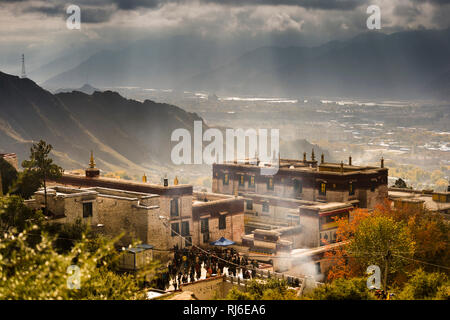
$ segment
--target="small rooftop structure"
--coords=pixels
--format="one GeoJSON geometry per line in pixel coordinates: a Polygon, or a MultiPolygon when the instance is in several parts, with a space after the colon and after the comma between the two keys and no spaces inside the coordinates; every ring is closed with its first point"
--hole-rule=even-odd
{"type": "Polygon", "coordinates": [[[388,194],[390,200],[394,201],[394,207],[396,208],[407,207],[421,209],[425,209],[429,210],[433,212],[438,212],[442,214],[450,214],[450,192],[435,192],[431,190],[420,190],[397,188],[389,188],[388,194]]]}
{"type": "Polygon", "coordinates": [[[153,246],[148,244],[139,244],[135,247],[125,249],[125,252],[122,254],[119,266],[120,269],[128,271],[136,271],[141,269],[145,267],[149,262],[153,260],[153,246]]]}

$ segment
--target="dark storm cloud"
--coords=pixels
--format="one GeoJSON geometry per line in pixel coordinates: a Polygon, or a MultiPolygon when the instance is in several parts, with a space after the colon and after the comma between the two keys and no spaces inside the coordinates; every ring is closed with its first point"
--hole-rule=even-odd
{"type": "MultiPolygon", "coordinates": [[[[81,9],[81,22],[88,23],[100,23],[109,21],[115,10],[111,7],[108,8],[92,7],[83,6],[84,3],[89,4],[93,4],[93,3],[98,5],[102,3],[105,4],[109,3],[111,1],[84,1],[82,0],[77,2],[81,9]]],[[[62,3],[49,2],[44,5],[39,5],[32,1],[28,1],[30,4],[20,10],[23,13],[36,13],[41,14],[45,16],[59,16],[66,20],[67,16],[66,9],[71,3],[66,4],[62,3]]],[[[24,2],[28,0],[7,0],[10,1],[20,1],[24,2]]]]}
{"type": "Polygon", "coordinates": [[[202,2],[236,6],[245,5],[270,5],[274,6],[281,5],[288,5],[302,7],[308,9],[333,10],[350,10],[354,9],[359,6],[365,4],[368,0],[202,0],[202,2]]]}
{"type": "Polygon", "coordinates": [[[39,13],[44,15],[51,16],[61,15],[65,13],[65,6],[61,4],[52,4],[54,5],[44,6],[31,6],[27,7],[22,10],[23,13],[39,13]]]}
{"type": "Polygon", "coordinates": [[[81,22],[84,23],[100,23],[109,21],[111,17],[114,12],[113,10],[102,9],[98,8],[86,8],[81,11],[81,22]]]}
{"type": "MultiPolygon", "coordinates": [[[[254,6],[263,5],[278,6],[285,5],[301,7],[308,9],[331,10],[351,10],[367,2],[369,0],[199,0],[199,2],[207,4],[210,3],[227,6],[254,6]]],[[[115,5],[117,9],[126,11],[144,8],[154,9],[170,3],[189,4],[190,0],[80,0],[73,4],[83,5],[98,6],[111,4],[115,5]]],[[[52,4],[49,6],[36,7],[33,9],[26,10],[31,13],[32,11],[53,14],[53,13],[50,7],[59,8],[62,6],[60,0],[58,5],[55,1],[48,1],[52,4]]],[[[33,2],[33,0],[2,0],[2,2],[33,2]]],[[[66,5],[71,4],[67,1],[66,5]]],[[[433,0],[436,1],[444,1],[442,0],[433,0]]]]}
{"type": "MultiPolygon", "coordinates": [[[[354,24],[352,20],[355,13],[360,16],[358,9],[371,4],[377,4],[377,1],[367,0],[73,0],[48,0],[44,1],[38,0],[0,0],[0,5],[11,6],[15,12],[30,13],[39,13],[45,16],[57,16],[66,17],[65,8],[72,3],[80,6],[82,15],[82,21],[86,23],[97,23],[108,22],[115,13],[135,11],[143,12],[147,10],[152,11],[161,9],[168,5],[173,5],[173,10],[177,8],[176,4],[189,6],[192,2],[192,13],[200,12],[210,5],[222,6],[226,9],[243,8],[250,10],[264,6],[269,8],[274,7],[290,6],[294,8],[305,9],[310,13],[302,13],[306,15],[318,15],[322,17],[325,12],[333,10],[342,12],[342,16],[349,20],[344,25],[349,26],[354,24]]],[[[422,15],[422,4],[427,3],[435,7],[434,20],[437,24],[446,26],[445,17],[439,10],[447,13],[450,0],[408,0],[397,5],[394,1],[388,4],[393,8],[392,12],[393,16],[384,15],[385,22],[389,18],[394,19],[398,17],[408,22],[413,22],[422,15]]],[[[238,17],[238,13],[234,13],[238,20],[240,25],[249,25],[246,20],[238,17]]],[[[360,19],[356,22],[360,24],[360,19]]]]}
{"type": "Polygon", "coordinates": [[[133,10],[139,8],[156,8],[170,1],[152,0],[112,0],[113,3],[117,5],[118,9],[123,10],[133,10]]]}
{"type": "Polygon", "coordinates": [[[400,5],[400,6],[395,7],[394,12],[395,15],[398,16],[413,18],[414,18],[420,14],[421,12],[417,7],[413,6],[400,5]]]}
{"type": "Polygon", "coordinates": [[[428,2],[436,4],[443,5],[450,4],[450,0],[417,0],[415,1],[422,2],[428,2]]]}
{"type": "Polygon", "coordinates": [[[420,4],[429,3],[433,5],[440,6],[446,6],[450,4],[450,0],[411,0],[412,4],[420,4]]]}
{"type": "MultiPolygon", "coordinates": [[[[199,0],[199,2],[207,4],[207,3],[211,3],[228,6],[246,6],[269,5],[273,6],[288,5],[306,8],[309,9],[334,10],[351,10],[367,2],[369,0],[199,0]]],[[[133,10],[139,8],[157,8],[169,3],[181,3],[188,4],[190,0],[110,0],[110,2],[116,4],[118,9],[123,10],[133,10]]],[[[99,0],[101,3],[103,0],[99,0]]],[[[93,2],[98,2],[94,0],[93,2]]]]}

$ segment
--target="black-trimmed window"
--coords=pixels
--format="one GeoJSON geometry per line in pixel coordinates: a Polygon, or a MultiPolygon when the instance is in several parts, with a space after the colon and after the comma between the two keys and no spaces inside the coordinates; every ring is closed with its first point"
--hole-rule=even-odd
{"type": "Polygon", "coordinates": [[[178,208],[178,198],[173,198],[175,199],[171,199],[170,204],[170,213],[171,217],[174,217],[179,215],[178,208]]]}
{"type": "Polygon", "coordinates": [[[184,236],[189,236],[190,234],[189,225],[189,221],[183,221],[181,224],[181,235],[184,236]]]}
{"type": "Polygon", "coordinates": [[[238,175],[239,182],[239,186],[245,186],[245,179],[244,175],[240,174],[242,175],[238,175]]]}
{"type": "Polygon", "coordinates": [[[262,211],[265,212],[269,212],[269,204],[268,202],[264,202],[262,205],[262,211]]]}
{"type": "Polygon", "coordinates": [[[229,177],[228,173],[225,173],[223,176],[223,185],[229,185],[229,177]]]}
{"type": "Polygon", "coordinates": [[[220,215],[219,218],[219,229],[221,230],[226,229],[226,215],[220,215]]]}
{"type": "Polygon", "coordinates": [[[353,182],[349,182],[349,195],[354,195],[355,193],[353,182]]]}
{"type": "Polygon", "coordinates": [[[321,270],[321,266],[320,262],[316,262],[315,265],[316,272],[317,274],[321,274],[322,273],[321,270]]]}
{"type": "Polygon", "coordinates": [[[246,200],[246,209],[249,210],[253,210],[253,200],[246,200]]]}
{"type": "Polygon", "coordinates": [[[326,184],[325,182],[321,182],[319,191],[319,195],[326,195],[326,184]]]}
{"type": "Polygon", "coordinates": [[[93,216],[92,203],[93,202],[85,202],[87,203],[83,203],[83,218],[93,217],[91,216],[93,216]]]}
{"type": "Polygon", "coordinates": [[[204,218],[200,220],[201,222],[201,233],[209,233],[209,220],[208,218],[204,218]]]}
{"type": "Polygon", "coordinates": [[[249,188],[254,188],[255,186],[255,176],[251,175],[250,177],[249,175],[249,182],[248,184],[249,188]]]}
{"type": "Polygon", "coordinates": [[[299,180],[295,179],[294,182],[294,192],[295,196],[300,196],[302,193],[303,184],[301,180],[299,180]]]}
{"type": "Polygon", "coordinates": [[[273,178],[268,178],[267,183],[267,189],[270,190],[274,190],[274,183],[273,178]]]}
{"type": "Polygon", "coordinates": [[[179,232],[179,223],[172,223],[171,226],[171,235],[172,237],[177,236],[178,236],[179,232]]]}

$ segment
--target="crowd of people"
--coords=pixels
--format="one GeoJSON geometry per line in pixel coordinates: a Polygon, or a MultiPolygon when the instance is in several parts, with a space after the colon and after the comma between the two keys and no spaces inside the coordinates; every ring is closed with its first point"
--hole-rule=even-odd
{"type": "Polygon", "coordinates": [[[260,266],[256,260],[250,260],[244,255],[240,255],[234,248],[223,248],[215,247],[207,250],[194,247],[181,249],[174,245],[173,252],[173,259],[168,262],[165,269],[156,280],[156,286],[160,289],[165,290],[169,288],[171,283],[176,291],[182,284],[200,280],[202,275],[202,268],[206,269],[206,278],[221,275],[226,271],[227,275],[236,277],[242,274],[242,279],[250,279],[256,277],[256,269],[260,266]]]}

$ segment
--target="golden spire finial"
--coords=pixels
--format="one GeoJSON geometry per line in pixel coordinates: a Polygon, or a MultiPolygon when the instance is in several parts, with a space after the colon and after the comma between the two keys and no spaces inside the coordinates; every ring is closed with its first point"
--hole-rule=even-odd
{"type": "Polygon", "coordinates": [[[93,155],[93,151],[91,150],[90,162],[89,164],[90,168],[95,168],[95,163],[93,155]]]}
{"type": "Polygon", "coordinates": [[[142,182],[147,183],[147,177],[145,173],[144,174],[142,177],[142,182]]]}
{"type": "Polygon", "coordinates": [[[178,185],[179,182],[177,176],[176,176],[174,180],[174,185],[178,185]]]}

